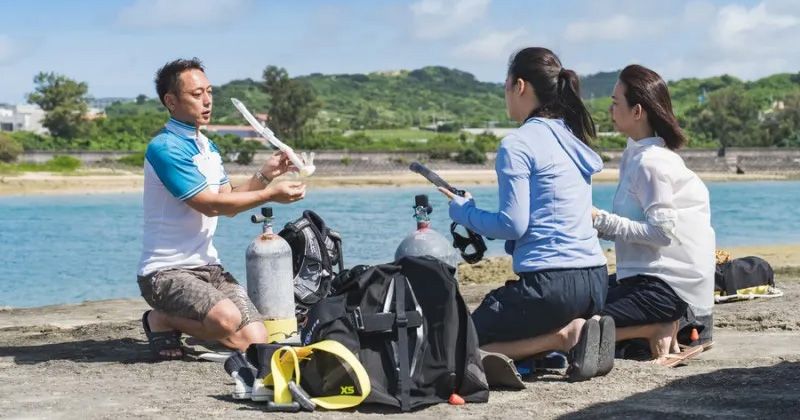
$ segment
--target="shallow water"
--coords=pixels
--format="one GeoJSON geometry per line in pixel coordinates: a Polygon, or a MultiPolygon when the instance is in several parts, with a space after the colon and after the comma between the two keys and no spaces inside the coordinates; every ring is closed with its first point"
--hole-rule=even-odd
{"type": "MultiPolygon", "coordinates": [[[[105,195],[70,196],[0,197],[0,254],[3,260],[0,275],[0,306],[26,307],[101,299],[139,296],[135,275],[141,247],[141,194],[109,194],[105,195]]],[[[305,208],[313,209],[343,235],[346,266],[387,262],[393,258],[395,249],[404,236],[414,229],[412,206],[415,194],[427,193],[431,196],[433,227],[446,234],[449,225],[445,199],[430,186],[362,188],[339,188],[311,190],[304,201],[288,205],[275,205],[276,227],[298,217],[305,208]]],[[[800,219],[796,216],[800,203],[800,181],[785,182],[737,182],[708,184],[712,200],[712,219],[719,246],[800,243],[800,219]]],[[[240,281],[244,281],[244,252],[251,239],[260,232],[260,226],[250,224],[248,211],[233,218],[221,218],[215,239],[223,263],[240,281]]],[[[479,207],[496,210],[496,186],[471,188],[479,207]]],[[[616,186],[612,184],[597,184],[594,189],[595,206],[608,209],[616,186]]],[[[487,241],[490,255],[502,255],[502,241],[487,241]]]]}

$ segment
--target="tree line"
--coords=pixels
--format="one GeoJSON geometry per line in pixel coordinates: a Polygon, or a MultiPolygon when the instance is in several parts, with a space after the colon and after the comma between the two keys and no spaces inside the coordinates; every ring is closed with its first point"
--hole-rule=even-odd
{"type": "MultiPolygon", "coordinates": [[[[214,124],[244,124],[243,120],[229,102],[232,96],[243,100],[252,111],[268,113],[268,125],[286,142],[305,149],[334,149],[400,151],[424,151],[436,156],[464,156],[495,149],[497,138],[458,135],[461,127],[514,126],[505,115],[502,84],[479,82],[469,73],[442,67],[426,67],[419,70],[349,75],[313,75],[291,78],[284,68],[267,66],[260,81],[236,80],[215,88],[214,124]],[[401,138],[372,138],[362,130],[404,128],[408,127],[432,128],[436,133],[421,131],[428,140],[423,142],[401,138]]],[[[690,136],[690,147],[800,147],[800,73],[775,75],[747,83],[729,75],[702,79],[692,78],[669,82],[674,107],[682,126],[690,136]]],[[[150,138],[162,127],[167,115],[158,99],[140,95],[132,102],[111,104],[101,118],[88,118],[89,85],[59,74],[41,72],[34,77],[34,91],[28,97],[29,102],[39,105],[45,112],[44,126],[50,131],[48,135],[20,132],[0,135],[0,160],[12,160],[22,150],[100,150],[143,151],[150,138]]],[[[582,83],[592,92],[585,100],[600,132],[614,131],[607,110],[610,99],[597,93],[612,90],[616,77],[612,72],[584,78],[582,83]]],[[[209,134],[227,155],[246,162],[260,145],[235,137],[209,134]]],[[[624,147],[626,139],[613,136],[597,138],[595,145],[600,149],[624,147]]]]}

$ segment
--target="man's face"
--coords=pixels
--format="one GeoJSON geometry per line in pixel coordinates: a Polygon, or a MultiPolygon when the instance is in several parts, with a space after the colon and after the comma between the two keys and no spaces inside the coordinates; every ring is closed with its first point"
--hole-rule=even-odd
{"type": "Polygon", "coordinates": [[[181,73],[179,77],[178,91],[167,94],[173,98],[167,98],[168,105],[173,116],[179,120],[193,123],[198,126],[209,124],[211,119],[212,103],[212,87],[210,82],[203,71],[195,69],[191,69],[181,73]]]}

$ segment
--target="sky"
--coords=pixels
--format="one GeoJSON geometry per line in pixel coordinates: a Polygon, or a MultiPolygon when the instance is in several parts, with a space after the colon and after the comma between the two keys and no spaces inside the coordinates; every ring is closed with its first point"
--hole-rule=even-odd
{"type": "Polygon", "coordinates": [[[40,71],[51,71],[88,83],[92,97],[154,96],[153,75],[166,62],[179,57],[198,57],[205,63],[209,77],[215,85],[242,78],[259,79],[266,65],[285,67],[291,76],[310,74],[365,73],[440,65],[470,72],[480,80],[498,82],[504,80],[509,54],[524,46],[545,46],[558,54],[565,66],[583,74],[615,70],[633,62],[650,67],[669,80],[728,74],[750,81],[777,72],[800,72],[800,0],[560,0],[414,0],[408,1],[374,0],[88,0],[84,1],[0,0],[0,103],[21,103],[33,88],[33,76],[40,71]]]}

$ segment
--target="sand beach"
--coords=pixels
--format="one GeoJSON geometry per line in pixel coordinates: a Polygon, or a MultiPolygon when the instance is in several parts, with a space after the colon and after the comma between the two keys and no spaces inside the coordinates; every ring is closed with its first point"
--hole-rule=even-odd
{"type": "MultiPolygon", "coordinates": [[[[791,418],[800,410],[800,316],[800,245],[728,249],[734,256],[761,255],[775,266],[777,284],[786,294],[781,298],[716,305],[715,312],[714,348],[679,368],[666,368],[621,359],[609,376],[571,385],[562,380],[562,371],[549,371],[530,379],[523,391],[492,391],[488,404],[470,404],[463,406],[438,405],[410,414],[384,413],[386,417],[419,418],[615,418],[708,417],[791,418]]],[[[0,308],[0,413],[7,418],[262,418],[266,415],[256,404],[233,401],[229,395],[233,383],[218,363],[199,361],[151,362],[139,318],[148,305],[140,298],[21,309],[0,308]]],[[[470,307],[475,307],[485,293],[511,277],[509,258],[492,258],[474,266],[462,265],[462,292],[470,307]]],[[[306,418],[356,418],[375,415],[374,409],[349,412],[318,412],[302,415],[306,418]]],[[[268,416],[291,418],[290,414],[268,416]]]]}

